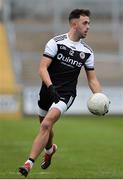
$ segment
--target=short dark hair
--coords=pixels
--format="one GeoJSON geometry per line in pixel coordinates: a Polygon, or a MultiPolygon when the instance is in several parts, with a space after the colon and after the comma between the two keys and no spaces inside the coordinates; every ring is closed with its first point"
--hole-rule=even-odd
{"type": "Polygon", "coordinates": [[[91,13],[90,14],[90,10],[86,9],[75,9],[70,13],[69,18],[69,22],[73,19],[77,18],[78,20],[80,17],[81,16],[86,16],[90,17],[91,13]]]}

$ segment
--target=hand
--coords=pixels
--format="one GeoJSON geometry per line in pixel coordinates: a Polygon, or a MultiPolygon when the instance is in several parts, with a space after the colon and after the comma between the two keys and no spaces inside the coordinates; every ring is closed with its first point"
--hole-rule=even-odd
{"type": "Polygon", "coordinates": [[[58,103],[60,98],[60,97],[57,91],[53,85],[50,85],[48,88],[49,93],[51,98],[53,102],[58,103]]]}

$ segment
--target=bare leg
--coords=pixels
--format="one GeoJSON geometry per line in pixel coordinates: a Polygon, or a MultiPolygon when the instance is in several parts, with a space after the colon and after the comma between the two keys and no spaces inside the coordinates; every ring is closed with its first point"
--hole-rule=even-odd
{"type": "Polygon", "coordinates": [[[48,145],[48,142],[51,142],[51,139],[49,139],[50,133],[52,129],[53,125],[59,118],[61,114],[59,110],[56,108],[52,108],[47,114],[45,118],[43,120],[41,124],[41,126],[38,134],[35,140],[34,141],[33,146],[32,144],[32,149],[29,157],[35,160],[40,154],[44,148],[45,147],[48,145]]]}
{"type": "MultiPolygon", "coordinates": [[[[51,129],[49,136],[48,142],[47,143],[45,147],[46,149],[50,149],[53,143],[53,135],[54,137],[53,129],[51,129]]],[[[43,120],[45,118],[40,116],[39,115],[39,120],[41,124],[43,120]]]]}
{"type": "MultiPolygon", "coordinates": [[[[52,108],[47,114],[45,118],[41,118],[40,120],[42,120],[40,127],[39,133],[38,134],[34,141],[29,158],[24,164],[24,166],[19,167],[19,171],[23,176],[27,177],[28,174],[34,163],[34,162],[36,159],[40,154],[44,148],[48,148],[51,147],[53,134],[52,129],[52,128],[54,124],[59,118],[61,114],[59,110],[56,108],[52,108]]],[[[41,165],[42,168],[45,169],[50,165],[51,161],[51,155],[49,160],[47,164],[47,162],[42,164],[41,165]]],[[[54,146],[53,146],[54,148],[56,147],[54,146]]]]}

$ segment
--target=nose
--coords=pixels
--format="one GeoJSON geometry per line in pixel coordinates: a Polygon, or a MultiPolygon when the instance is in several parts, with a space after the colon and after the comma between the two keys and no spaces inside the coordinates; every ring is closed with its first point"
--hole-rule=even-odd
{"type": "Polygon", "coordinates": [[[87,24],[87,30],[89,30],[90,26],[91,25],[87,24]]]}

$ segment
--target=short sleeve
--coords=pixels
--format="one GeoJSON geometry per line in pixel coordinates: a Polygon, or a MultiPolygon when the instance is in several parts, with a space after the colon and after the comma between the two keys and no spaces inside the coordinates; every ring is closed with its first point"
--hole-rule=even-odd
{"type": "Polygon", "coordinates": [[[43,55],[47,57],[53,58],[57,53],[57,45],[55,41],[53,40],[55,39],[50,39],[52,40],[49,40],[45,47],[44,54],[43,55]]]}
{"type": "Polygon", "coordinates": [[[84,65],[86,71],[87,70],[94,70],[94,54],[92,52],[91,54],[87,60],[84,65]]]}

